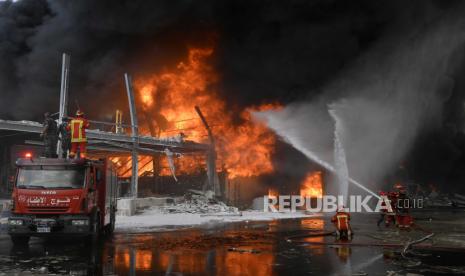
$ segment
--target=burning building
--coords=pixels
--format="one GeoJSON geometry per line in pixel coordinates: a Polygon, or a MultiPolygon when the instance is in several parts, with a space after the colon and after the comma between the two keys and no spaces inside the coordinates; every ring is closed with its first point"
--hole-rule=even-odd
{"type": "MultiPolygon", "coordinates": [[[[149,73],[136,79],[136,87],[138,98],[138,103],[142,111],[142,133],[161,138],[177,135],[181,135],[187,139],[198,142],[208,142],[208,134],[193,106],[199,106],[204,113],[215,137],[215,143],[217,154],[217,167],[227,172],[229,178],[241,176],[254,176],[272,172],[273,168],[271,157],[276,138],[272,132],[259,122],[252,120],[251,111],[276,108],[280,106],[269,104],[245,109],[239,116],[238,120],[234,116],[232,110],[228,110],[227,104],[219,98],[218,94],[211,88],[218,78],[206,61],[213,52],[212,48],[202,49],[194,48],[189,50],[187,61],[180,61],[175,67],[159,73],[149,73]]],[[[191,156],[183,156],[176,159],[177,171],[182,174],[197,171],[205,165],[203,161],[191,156]]],[[[150,163],[141,173],[154,170],[161,175],[169,175],[166,157],[158,162],[150,163]]]]}
{"type": "MultiPolygon", "coordinates": [[[[213,143],[216,151],[216,166],[223,192],[230,202],[237,202],[239,197],[247,200],[240,200],[245,204],[251,200],[247,195],[249,191],[254,191],[253,196],[266,195],[267,183],[260,177],[274,175],[275,169],[273,162],[277,138],[262,122],[253,118],[253,111],[276,110],[282,107],[276,102],[246,107],[237,112],[223,99],[216,89],[220,76],[209,63],[214,52],[213,46],[207,48],[189,48],[186,58],[159,72],[146,72],[137,77],[135,81],[138,108],[142,111],[140,117],[141,124],[140,131],[144,134],[163,139],[176,135],[185,139],[201,143],[213,143]],[[199,106],[204,114],[209,125],[214,141],[210,140],[209,134],[193,106],[199,106]],[[264,187],[256,190],[255,186],[264,187]]],[[[141,157],[141,166],[139,171],[142,186],[146,186],[145,191],[151,193],[182,193],[188,188],[198,188],[202,186],[202,176],[206,171],[207,161],[204,156],[194,155],[175,155],[174,160],[175,173],[170,167],[169,158],[163,155],[141,157]],[[176,185],[172,173],[183,185],[176,185]]],[[[318,197],[322,195],[322,182],[321,171],[308,175],[299,188],[288,189],[285,193],[294,193],[301,189],[311,191],[308,195],[318,197]]],[[[120,176],[131,177],[131,163],[129,158],[113,157],[113,161],[119,168],[120,176]]]]}
{"type": "MultiPolygon", "coordinates": [[[[305,179],[289,178],[283,183],[275,180],[281,178],[274,159],[279,142],[275,134],[260,121],[253,118],[253,112],[259,111],[280,110],[281,104],[272,102],[242,107],[239,111],[223,98],[216,87],[221,77],[210,64],[214,50],[213,46],[205,48],[189,48],[185,57],[159,71],[151,71],[138,75],[135,80],[135,103],[139,112],[139,143],[151,144],[150,139],[185,144],[186,148],[210,144],[214,149],[214,154],[201,154],[206,150],[186,150],[160,147],[151,151],[143,148],[139,148],[138,175],[140,180],[138,196],[167,195],[182,195],[189,189],[205,190],[211,177],[208,172],[212,169],[209,158],[213,156],[215,173],[219,187],[217,196],[224,198],[230,203],[247,207],[254,197],[266,195],[269,189],[275,189],[276,193],[297,194],[302,193],[306,196],[321,197],[323,190],[323,182],[321,171],[309,172],[305,179]]],[[[104,123],[96,121],[90,135],[95,140],[90,143],[91,157],[109,157],[117,167],[122,183],[128,183],[133,173],[130,152],[107,148],[112,145],[108,143],[104,139],[112,140],[110,131],[119,137],[130,133],[129,129],[124,130],[120,110],[116,112],[117,122],[110,130],[94,129],[104,123]]],[[[19,123],[26,128],[33,128],[33,132],[40,132],[40,125],[36,123],[29,124],[19,123]]],[[[25,143],[40,145],[35,136],[25,143]]],[[[130,190],[126,187],[122,189],[121,195],[129,194],[130,190]]],[[[7,130],[10,126],[1,127],[7,130]]]]}

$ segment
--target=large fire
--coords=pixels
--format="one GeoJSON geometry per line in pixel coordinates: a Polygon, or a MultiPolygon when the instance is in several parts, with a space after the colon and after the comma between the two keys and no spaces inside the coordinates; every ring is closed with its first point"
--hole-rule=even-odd
{"type": "MultiPolygon", "coordinates": [[[[275,143],[275,135],[261,123],[252,120],[251,112],[279,108],[278,104],[268,104],[244,109],[237,118],[233,118],[233,113],[213,88],[219,78],[207,61],[213,53],[213,48],[191,48],[186,59],[175,66],[158,73],[149,74],[136,80],[135,85],[142,116],[146,126],[142,125],[142,131],[156,137],[168,137],[183,134],[187,140],[208,143],[207,132],[193,106],[199,106],[212,130],[215,140],[218,161],[217,166],[218,170],[227,170],[229,179],[241,176],[254,176],[272,172],[273,168],[271,158],[275,143]]],[[[176,173],[191,173],[205,166],[205,160],[194,156],[182,156],[175,159],[176,167],[176,173]]],[[[166,175],[171,174],[165,157],[161,157],[157,174],[166,175]]],[[[153,171],[153,164],[150,157],[143,157],[140,163],[145,165],[140,172],[153,171]]],[[[122,162],[116,158],[115,162],[122,162]]],[[[126,173],[130,175],[130,170],[126,173]]]]}
{"type": "Polygon", "coordinates": [[[323,185],[322,172],[320,171],[314,171],[316,172],[312,172],[308,173],[301,185],[300,191],[300,195],[304,197],[318,198],[322,198],[323,194],[323,185]]]}

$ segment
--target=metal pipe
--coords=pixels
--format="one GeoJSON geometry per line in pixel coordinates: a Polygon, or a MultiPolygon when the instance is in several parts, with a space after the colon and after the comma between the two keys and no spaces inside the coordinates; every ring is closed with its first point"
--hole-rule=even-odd
{"type": "Polygon", "coordinates": [[[137,199],[138,189],[138,155],[137,151],[138,145],[138,123],[136,110],[135,101],[133,90],[132,80],[130,76],[125,72],[124,76],[127,93],[128,98],[130,115],[131,121],[131,125],[133,145],[132,156],[132,175],[131,180],[132,192],[132,196],[137,199]]]}
{"type": "Polygon", "coordinates": [[[115,133],[121,134],[122,132],[123,134],[122,117],[123,115],[121,110],[117,109],[116,111],[115,118],[115,133]]]}
{"type": "Polygon", "coordinates": [[[210,149],[207,153],[207,172],[209,188],[213,190],[215,194],[215,196],[220,197],[222,194],[219,183],[219,180],[216,169],[216,161],[215,140],[212,131],[199,107],[195,105],[195,109],[206,129],[207,130],[210,142],[210,149]]]}
{"type": "MultiPolygon", "coordinates": [[[[63,118],[67,117],[68,103],[68,97],[69,79],[70,57],[68,54],[64,53],[62,55],[62,67],[61,78],[60,97],[59,116],[58,120],[58,124],[61,125],[63,122],[63,118]]],[[[62,156],[61,140],[59,140],[57,146],[57,152],[58,156],[62,156]]]]}

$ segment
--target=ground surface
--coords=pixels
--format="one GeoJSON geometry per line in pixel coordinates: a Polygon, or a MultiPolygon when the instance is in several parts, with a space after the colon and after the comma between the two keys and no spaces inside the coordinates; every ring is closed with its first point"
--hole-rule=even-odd
{"type": "Polygon", "coordinates": [[[208,213],[167,213],[159,208],[155,208],[150,210],[146,210],[134,216],[118,216],[116,226],[117,231],[122,232],[141,232],[167,230],[171,229],[190,228],[193,226],[213,226],[224,223],[256,221],[269,221],[277,219],[306,218],[320,215],[310,215],[303,212],[284,212],[280,213],[276,212],[251,211],[208,213]]]}
{"type": "Polygon", "coordinates": [[[55,240],[32,239],[28,248],[18,248],[13,246],[6,235],[0,236],[0,275],[32,275],[36,274],[93,275],[265,275],[403,275],[410,273],[429,275],[463,273],[463,260],[465,256],[465,212],[440,211],[442,212],[424,212],[417,214],[419,228],[409,232],[400,232],[393,228],[376,228],[377,215],[355,215],[353,221],[355,236],[352,242],[337,242],[333,236],[302,237],[303,234],[318,233],[333,229],[327,217],[296,218],[292,219],[227,223],[223,222],[209,223],[181,229],[173,226],[170,231],[155,232],[152,227],[149,232],[141,232],[140,227],[136,233],[129,233],[126,228],[98,244],[91,245],[75,240],[55,240]],[[432,240],[420,244],[404,259],[399,253],[406,242],[426,235],[431,230],[436,233],[432,240]]]}

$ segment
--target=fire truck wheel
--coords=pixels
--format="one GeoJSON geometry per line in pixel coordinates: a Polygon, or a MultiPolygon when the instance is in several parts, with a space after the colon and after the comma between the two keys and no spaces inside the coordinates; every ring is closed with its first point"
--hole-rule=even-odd
{"type": "Polygon", "coordinates": [[[28,245],[30,237],[28,236],[11,236],[11,239],[14,245],[17,246],[24,246],[28,245]]]}

